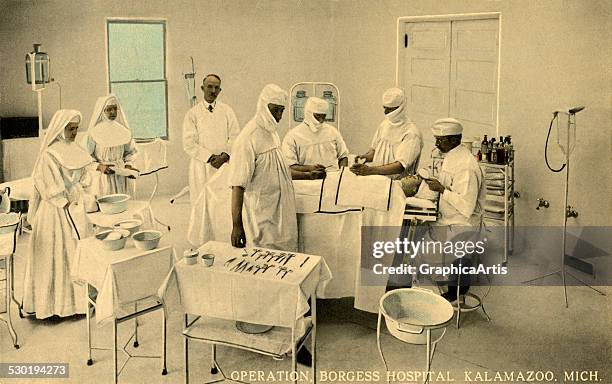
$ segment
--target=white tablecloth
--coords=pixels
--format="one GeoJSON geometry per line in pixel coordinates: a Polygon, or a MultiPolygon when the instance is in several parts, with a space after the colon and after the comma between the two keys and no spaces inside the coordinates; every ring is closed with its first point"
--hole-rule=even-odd
{"type": "Polygon", "coordinates": [[[260,248],[234,248],[230,244],[212,241],[199,248],[200,254],[206,253],[215,254],[214,266],[206,268],[200,261],[195,265],[186,265],[183,259],[175,265],[161,291],[160,296],[173,284],[177,285],[182,308],[186,313],[205,315],[209,317],[285,327],[291,327],[309,310],[308,299],[312,294],[321,295],[327,282],[332,278],[331,273],[325,261],[319,256],[285,252],[260,248]]]}
{"type": "Polygon", "coordinates": [[[128,200],[128,209],[123,212],[115,214],[104,214],[100,211],[92,213],[86,215],[89,222],[99,227],[106,228],[110,228],[119,221],[135,218],[143,219],[143,225],[140,229],[148,229],[155,228],[154,217],[150,204],[146,201],[134,200],[128,200]]]}
{"type": "MultiPolygon", "coordinates": [[[[362,226],[380,226],[397,229],[395,237],[399,237],[405,206],[405,197],[399,181],[390,182],[388,178],[377,176],[356,177],[346,176],[357,195],[361,189],[368,188],[370,196],[375,192],[370,187],[376,182],[381,185],[380,196],[375,199],[357,199],[366,207],[336,205],[341,178],[340,172],[330,172],[324,180],[293,180],[298,218],[298,250],[306,254],[321,255],[325,260],[334,276],[322,297],[327,298],[355,297],[355,308],[376,313],[378,309],[378,301],[385,291],[385,282],[378,282],[372,286],[362,283],[360,275],[362,226]]],[[[220,170],[206,187],[191,213],[190,227],[188,233],[189,242],[195,247],[209,241],[218,241],[229,242],[232,225],[230,212],[231,193],[223,174],[220,170]]],[[[391,265],[392,258],[379,261],[391,265]]]]}
{"type": "Polygon", "coordinates": [[[78,242],[73,268],[71,274],[74,281],[80,283],[88,283],[98,289],[98,295],[96,301],[96,319],[98,324],[103,323],[125,314],[123,308],[139,300],[155,296],[171,268],[173,261],[173,247],[162,243],[158,248],[148,251],[143,251],[134,247],[131,239],[128,239],[125,249],[115,251],[109,251],[102,249],[101,244],[97,239],[91,237],[78,242]]]}

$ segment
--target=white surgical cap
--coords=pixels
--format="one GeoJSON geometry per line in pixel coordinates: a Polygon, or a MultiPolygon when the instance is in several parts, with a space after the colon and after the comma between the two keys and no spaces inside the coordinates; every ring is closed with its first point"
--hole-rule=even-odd
{"type": "Polygon", "coordinates": [[[327,101],[317,97],[309,97],[305,105],[304,109],[314,114],[322,114],[327,113],[328,105],[327,101]]]}
{"type": "Polygon", "coordinates": [[[457,120],[453,118],[443,118],[435,121],[432,127],[432,131],[434,136],[446,136],[457,135],[462,134],[463,128],[462,124],[457,120]]]}
{"type": "Polygon", "coordinates": [[[314,118],[314,114],[327,114],[328,102],[318,97],[309,97],[306,102],[304,108],[304,121],[310,128],[313,132],[317,132],[321,128],[322,124],[314,118]]]}
{"type": "Polygon", "coordinates": [[[80,123],[81,118],[79,114],[75,114],[70,121],[70,123],[80,123]]]}
{"type": "Polygon", "coordinates": [[[268,104],[270,103],[278,105],[286,106],[288,97],[288,93],[277,85],[273,84],[267,84],[261,92],[260,96],[260,100],[268,104]]]}
{"type": "Polygon", "coordinates": [[[405,96],[403,90],[398,88],[390,88],[384,92],[382,99],[382,103],[384,107],[397,107],[403,104],[405,96]]]}
{"type": "Polygon", "coordinates": [[[259,97],[257,105],[257,110],[255,118],[258,125],[271,132],[276,130],[278,124],[272,115],[268,107],[268,103],[285,106],[287,102],[288,96],[287,92],[285,91],[277,85],[273,84],[267,84],[262,90],[259,97]]]}

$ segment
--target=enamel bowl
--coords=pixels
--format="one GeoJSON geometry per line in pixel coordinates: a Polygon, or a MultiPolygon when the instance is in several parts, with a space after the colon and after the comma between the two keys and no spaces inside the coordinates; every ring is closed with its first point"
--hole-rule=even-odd
{"type": "Polygon", "coordinates": [[[142,250],[151,250],[156,248],[159,244],[162,234],[161,232],[154,230],[143,230],[145,231],[140,231],[133,234],[132,237],[135,247],[142,250]]]}
{"type": "Polygon", "coordinates": [[[143,221],[139,219],[127,219],[119,221],[114,224],[114,228],[120,229],[124,229],[129,231],[131,236],[132,235],[139,231],[143,223],[143,221]]]}
{"type": "Polygon", "coordinates": [[[110,251],[114,251],[122,249],[125,247],[126,242],[130,235],[129,230],[117,229],[111,230],[106,230],[99,233],[95,235],[96,239],[100,241],[103,249],[110,251]]]}
{"type": "Polygon", "coordinates": [[[105,214],[115,214],[123,212],[127,210],[128,206],[127,204],[130,198],[130,196],[126,194],[113,194],[100,197],[97,200],[101,212],[105,214]]]}

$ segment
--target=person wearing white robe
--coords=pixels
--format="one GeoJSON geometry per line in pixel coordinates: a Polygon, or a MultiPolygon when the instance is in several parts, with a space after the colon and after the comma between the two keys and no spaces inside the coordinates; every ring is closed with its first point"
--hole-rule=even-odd
{"type": "Polygon", "coordinates": [[[309,97],[304,107],[304,122],[287,132],[283,140],[282,149],[286,161],[292,171],[292,179],[312,179],[323,178],[326,171],[338,170],[342,166],[348,165],[348,149],[339,131],[334,127],[324,122],[327,111],[328,104],[325,100],[315,97],[309,97]]]}
{"type": "Polygon", "coordinates": [[[282,155],[280,138],[276,131],[287,101],[287,93],[275,84],[268,84],[263,88],[258,99],[256,115],[247,123],[234,144],[230,167],[229,184],[232,188],[232,211],[233,227],[231,235],[232,245],[236,247],[255,246],[286,251],[297,251],[297,238],[298,232],[295,199],[290,169],[286,164],[282,155]]]}
{"type": "Polygon", "coordinates": [[[183,149],[190,156],[189,173],[189,184],[190,202],[193,208],[205,185],[209,180],[223,164],[229,161],[233,142],[240,132],[238,121],[231,106],[217,100],[220,90],[221,79],[216,75],[210,74],[204,78],[202,88],[204,95],[204,100],[198,103],[187,112],[183,122],[183,149]]]}
{"type": "Polygon", "coordinates": [[[86,312],[85,294],[83,288],[72,283],[70,275],[78,237],[88,235],[77,229],[76,224],[84,221],[84,189],[90,181],[86,168],[94,161],[85,150],[74,142],[81,118],[80,112],[73,110],[59,110],[54,114],[43,141],[32,175],[34,190],[30,201],[28,220],[32,225],[32,233],[29,241],[24,281],[23,310],[39,319],[47,318],[55,315],[63,317],[86,312]]]}
{"type": "MultiPolygon", "coordinates": [[[[432,131],[436,140],[435,145],[444,157],[438,178],[424,180],[432,191],[440,192],[439,209],[440,215],[438,221],[430,223],[429,235],[433,240],[443,242],[448,241],[457,242],[476,241],[480,240],[486,195],[486,189],[483,173],[477,161],[469,150],[461,144],[461,140],[463,128],[458,120],[452,118],[438,119],[432,126],[432,131]]],[[[455,301],[457,293],[457,276],[452,276],[448,292],[442,295],[450,301],[455,301]]],[[[460,293],[464,294],[469,290],[469,275],[461,275],[461,282],[460,293]]],[[[469,255],[461,259],[454,260],[453,264],[461,264],[465,267],[470,267],[471,261],[469,255]]]]}
{"type": "Polygon", "coordinates": [[[371,147],[367,153],[355,157],[355,164],[351,166],[351,171],[358,175],[386,175],[394,179],[398,179],[415,173],[417,168],[423,146],[422,135],[415,125],[406,115],[406,98],[402,89],[396,88],[389,88],[383,95],[382,101],[385,114],[385,118],[377,130],[371,143],[371,147]],[[371,165],[363,164],[362,160],[371,165]]]}
{"type": "MultiPolygon", "coordinates": [[[[229,183],[232,187],[232,214],[233,226],[231,236],[232,245],[236,247],[255,246],[285,251],[298,251],[298,234],[295,198],[290,169],[286,164],[282,155],[280,139],[277,132],[278,123],[281,119],[288,97],[287,92],[274,84],[268,84],[262,90],[258,100],[256,114],[243,129],[235,142],[230,166],[229,183]]],[[[296,358],[297,362],[308,366],[312,366],[312,356],[304,345],[298,352],[296,358]]]]}
{"type": "Polygon", "coordinates": [[[137,151],[129,126],[116,95],[110,95],[99,97],[95,105],[88,129],[86,140],[86,149],[95,160],[90,169],[92,173],[92,185],[90,191],[97,196],[119,193],[123,194],[130,193],[130,187],[127,176],[119,174],[114,170],[124,168],[138,172],[133,166],[137,151]]]}

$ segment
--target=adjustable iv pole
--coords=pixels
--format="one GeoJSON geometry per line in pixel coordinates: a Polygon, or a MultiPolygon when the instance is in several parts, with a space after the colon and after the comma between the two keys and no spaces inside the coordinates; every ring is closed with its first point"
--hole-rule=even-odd
{"type": "Polygon", "coordinates": [[[577,213],[571,209],[568,203],[569,176],[570,160],[570,155],[575,147],[576,129],[575,114],[585,109],[584,105],[569,109],[563,110],[557,110],[553,112],[553,121],[560,114],[567,115],[567,132],[565,144],[561,143],[561,138],[558,131],[557,139],[557,143],[565,156],[565,163],[560,168],[555,170],[548,164],[547,153],[547,148],[548,140],[552,126],[552,120],[549,129],[546,143],[545,154],[546,163],[550,170],[554,172],[561,172],[565,167],[565,181],[563,219],[563,230],[561,254],[561,269],[547,274],[524,282],[529,283],[550,276],[557,274],[561,275],[564,291],[565,305],[568,309],[568,303],[566,279],[566,274],[582,284],[605,297],[605,293],[591,286],[582,280],[565,270],[567,229],[567,219],[570,217],[576,217],[577,213]],[[571,141],[570,136],[573,136],[571,141]]]}

